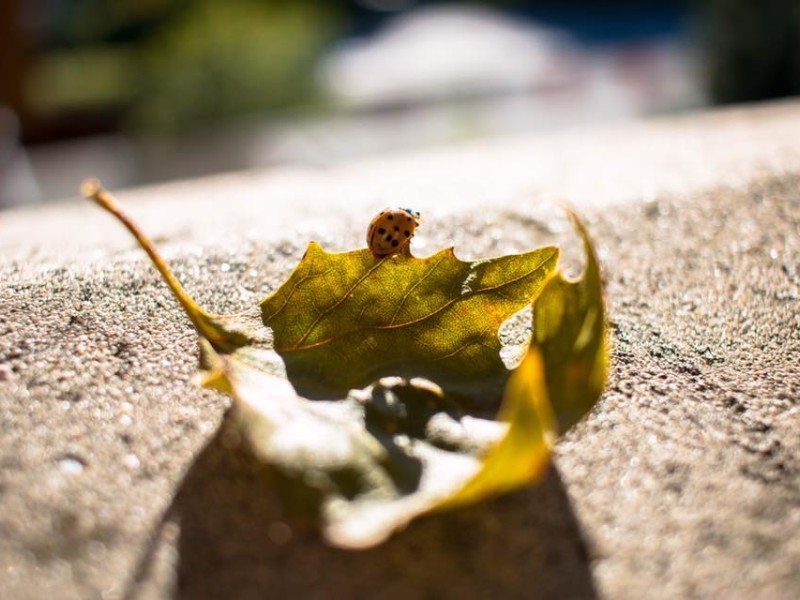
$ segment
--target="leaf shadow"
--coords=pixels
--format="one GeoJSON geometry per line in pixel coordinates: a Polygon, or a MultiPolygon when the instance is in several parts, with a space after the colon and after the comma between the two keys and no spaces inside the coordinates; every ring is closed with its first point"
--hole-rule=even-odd
{"type": "MultiPolygon", "coordinates": [[[[478,598],[495,596],[506,598],[595,598],[597,594],[591,576],[587,547],[556,468],[538,485],[471,507],[417,520],[378,547],[364,551],[345,551],[327,546],[297,506],[291,507],[275,493],[275,475],[254,456],[227,423],[221,429],[196,458],[179,487],[167,515],[178,520],[176,597],[181,599],[250,598],[355,598],[377,596],[384,598],[478,598]]],[[[146,577],[147,567],[138,576],[146,577]]]]}

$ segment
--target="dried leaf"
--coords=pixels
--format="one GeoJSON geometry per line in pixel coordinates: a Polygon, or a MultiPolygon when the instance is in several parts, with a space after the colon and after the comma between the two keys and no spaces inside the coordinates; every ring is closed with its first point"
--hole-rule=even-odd
{"type": "Polygon", "coordinates": [[[398,255],[378,260],[366,249],[339,254],[326,253],[317,243],[311,243],[299,265],[282,287],[260,304],[262,323],[273,330],[275,349],[285,362],[290,382],[305,395],[346,393],[350,389],[362,387],[383,376],[426,377],[450,393],[480,401],[493,384],[497,393],[508,376],[499,355],[501,346],[497,331],[505,320],[532,302],[555,269],[559,249],[548,247],[522,254],[469,262],[459,261],[450,248],[427,258],[398,255]]]}
{"type": "Polygon", "coordinates": [[[142,245],[178,299],[200,335],[202,382],[234,397],[232,414],[257,456],[283,474],[318,506],[321,529],[329,541],[343,547],[360,548],[377,544],[417,515],[475,501],[533,482],[546,468],[558,424],[571,424],[596,401],[605,375],[604,324],[599,279],[591,243],[580,223],[590,261],[584,279],[571,283],[556,273],[558,249],[550,247],[523,254],[469,262],[457,260],[450,248],[424,259],[401,255],[377,260],[367,249],[332,255],[313,242],[287,282],[252,310],[232,316],[207,315],[184,291],[151,244],[96,182],[87,182],[83,192],[120,219],[142,245]],[[508,318],[546,292],[545,304],[534,303],[536,345],[511,377],[500,356],[499,328],[508,318]],[[497,421],[492,417],[504,395],[497,421]]]}

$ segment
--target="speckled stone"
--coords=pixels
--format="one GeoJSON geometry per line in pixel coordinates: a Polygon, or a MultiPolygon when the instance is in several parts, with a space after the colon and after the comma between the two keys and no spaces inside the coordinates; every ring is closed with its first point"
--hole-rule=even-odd
{"type": "Polygon", "coordinates": [[[785,103],[598,129],[494,141],[346,166],[323,172],[308,170],[244,173],[123,192],[119,197],[159,245],[190,293],[211,311],[230,312],[245,308],[281,284],[313,238],[335,251],[360,246],[370,217],[385,205],[413,205],[425,217],[413,247],[423,256],[454,242],[461,257],[520,251],[556,240],[575,270],[580,249],[553,200],[567,197],[586,217],[606,268],[615,367],[607,391],[591,415],[560,440],[551,474],[539,485],[472,508],[421,520],[376,549],[355,553],[329,548],[306,523],[290,520],[272,485],[275,476],[257,463],[223,422],[227,398],[195,386],[196,341],[189,324],[146,259],[117,224],[90,204],[73,201],[35,210],[0,213],[0,598],[122,598],[133,590],[144,598],[416,598],[677,598],[796,598],[800,593],[800,207],[800,103],[785,103]]]}

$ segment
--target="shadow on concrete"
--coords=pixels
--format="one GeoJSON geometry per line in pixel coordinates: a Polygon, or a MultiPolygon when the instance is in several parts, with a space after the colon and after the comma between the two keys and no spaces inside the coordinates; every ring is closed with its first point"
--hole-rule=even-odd
{"type": "MultiPolygon", "coordinates": [[[[434,598],[596,598],[586,547],[559,474],[554,469],[541,484],[476,506],[418,520],[375,549],[355,552],[331,548],[322,541],[308,520],[287,516],[285,501],[275,496],[274,475],[250,453],[225,424],[201,452],[184,479],[166,515],[180,523],[175,596],[182,599],[247,598],[434,598]]],[[[149,567],[145,563],[137,576],[145,577],[149,567]]]]}

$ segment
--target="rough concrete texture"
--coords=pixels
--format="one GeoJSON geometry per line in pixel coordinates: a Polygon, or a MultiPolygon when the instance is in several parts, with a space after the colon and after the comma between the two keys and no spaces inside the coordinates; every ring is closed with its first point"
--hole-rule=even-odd
{"type": "Polygon", "coordinates": [[[304,523],[286,522],[265,469],[256,463],[223,422],[227,398],[192,385],[196,359],[195,335],[157,275],[119,226],[89,203],[68,202],[39,210],[0,214],[0,598],[120,598],[132,592],[147,598],[365,597],[796,598],[800,593],[800,106],[790,103],[607,128],[493,142],[315,172],[248,173],[126,192],[119,196],[163,251],[190,292],[211,311],[230,312],[249,306],[282,282],[312,238],[335,250],[359,246],[373,211],[385,205],[412,205],[426,216],[417,250],[422,255],[454,241],[459,254],[470,257],[523,250],[555,240],[565,244],[568,262],[580,257],[575,239],[552,199],[568,197],[586,217],[606,266],[615,369],[606,393],[592,414],[559,442],[551,475],[539,485],[472,508],[418,521],[375,550],[355,553],[331,549],[304,523]]]}

